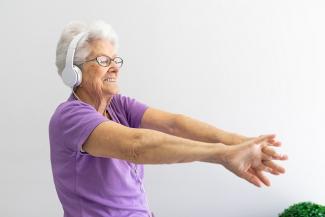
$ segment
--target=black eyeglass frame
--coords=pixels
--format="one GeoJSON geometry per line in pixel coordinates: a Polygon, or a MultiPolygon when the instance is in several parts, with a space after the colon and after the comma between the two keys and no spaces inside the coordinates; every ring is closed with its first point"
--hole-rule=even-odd
{"type": "Polygon", "coordinates": [[[114,57],[113,59],[110,57],[105,55],[101,55],[89,60],[87,60],[78,65],[78,66],[82,66],[85,63],[90,62],[96,60],[97,64],[103,67],[109,67],[109,65],[110,65],[112,61],[116,63],[114,64],[121,65],[117,68],[121,68],[124,62],[122,58],[118,56],[114,57]],[[108,64],[101,64],[99,60],[97,59],[101,57],[107,57],[109,60],[108,64]],[[120,62],[116,62],[116,59],[120,60],[120,62]]]}

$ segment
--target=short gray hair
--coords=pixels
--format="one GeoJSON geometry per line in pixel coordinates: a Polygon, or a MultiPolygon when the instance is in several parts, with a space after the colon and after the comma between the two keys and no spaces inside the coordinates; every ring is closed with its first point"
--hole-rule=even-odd
{"type": "Polygon", "coordinates": [[[111,42],[113,46],[117,49],[118,47],[118,38],[116,33],[113,29],[109,24],[103,21],[99,20],[92,23],[88,24],[82,22],[76,21],[69,23],[64,29],[58,42],[56,52],[56,64],[60,77],[65,66],[66,60],[67,51],[70,43],[74,37],[80,33],[86,33],[78,43],[75,53],[74,58],[74,64],[77,65],[81,64],[86,59],[90,52],[89,44],[92,40],[101,39],[105,39],[111,42]]]}

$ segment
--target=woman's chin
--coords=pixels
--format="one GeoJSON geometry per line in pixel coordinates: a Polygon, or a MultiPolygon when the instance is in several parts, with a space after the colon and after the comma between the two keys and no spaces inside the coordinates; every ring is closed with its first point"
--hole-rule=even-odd
{"type": "Polygon", "coordinates": [[[109,88],[105,88],[103,91],[104,94],[107,95],[114,95],[118,94],[119,90],[119,88],[117,87],[113,87],[109,88]]]}

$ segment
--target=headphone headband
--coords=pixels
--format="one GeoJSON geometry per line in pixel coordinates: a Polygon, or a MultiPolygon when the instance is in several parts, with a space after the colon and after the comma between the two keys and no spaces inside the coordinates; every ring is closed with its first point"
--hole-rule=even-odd
{"type": "Polygon", "coordinates": [[[67,51],[66,62],[66,66],[73,66],[73,63],[75,52],[77,45],[80,40],[80,39],[86,34],[82,32],[82,33],[77,34],[79,35],[74,36],[73,40],[70,43],[67,51]]]}

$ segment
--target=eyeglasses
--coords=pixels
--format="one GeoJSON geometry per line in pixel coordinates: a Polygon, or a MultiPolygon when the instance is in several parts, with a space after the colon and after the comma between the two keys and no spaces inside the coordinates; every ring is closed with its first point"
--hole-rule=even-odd
{"type": "Polygon", "coordinates": [[[107,67],[110,65],[112,61],[115,63],[118,68],[121,68],[123,64],[123,59],[120,57],[116,57],[112,59],[108,56],[102,55],[103,56],[99,56],[93,59],[84,61],[83,63],[84,63],[96,60],[96,61],[100,66],[107,67]]]}

